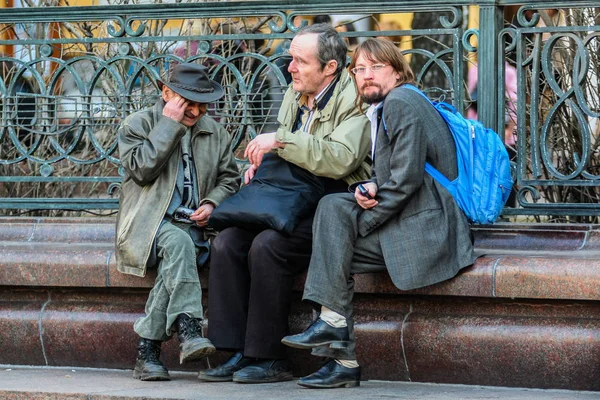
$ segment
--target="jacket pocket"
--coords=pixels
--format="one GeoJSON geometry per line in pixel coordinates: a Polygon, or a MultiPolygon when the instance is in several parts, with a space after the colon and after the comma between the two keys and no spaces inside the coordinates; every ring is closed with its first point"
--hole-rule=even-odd
{"type": "Polygon", "coordinates": [[[132,224],[134,219],[137,215],[144,202],[147,193],[149,189],[149,184],[143,187],[135,206],[131,211],[127,213],[119,230],[117,237],[117,245],[121,246],[128,236],[132,224]]]}

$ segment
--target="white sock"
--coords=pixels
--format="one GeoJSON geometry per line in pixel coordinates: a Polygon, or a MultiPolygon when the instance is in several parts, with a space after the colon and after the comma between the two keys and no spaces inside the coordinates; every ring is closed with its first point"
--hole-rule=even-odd
{"type": "Polygon", "coordinates": [[[335,359],[335,362],[347,368],[358,368],[359,366],[358,362],[355,360],[341,360],[335,359]]]}
{"type": "Polygon", "coordinates": [[[320,316],[319,318],[325,322],[329,325],[335,328],[340,328],[347,327],[347,325],[345,317],[331,310],[324,306],[322,306],[320,316]]]}

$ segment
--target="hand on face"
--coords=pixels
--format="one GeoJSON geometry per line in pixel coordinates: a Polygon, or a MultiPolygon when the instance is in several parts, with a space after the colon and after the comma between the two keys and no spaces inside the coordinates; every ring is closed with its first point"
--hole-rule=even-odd
{"type": "Polygon", "coordinates": [[[163,115],[183,124],[188,127],[195,125],[198,121],[206,112],[207,108],[207,104],[193,102],[188,100],[173,92],[165,86],[163,88],[163,98],[166,104],[163,110],[163,115]]]}
{"type": "Polygon", "coordinates": [[[184,117],[186,109],[188,105],[188,101],[178,95],[173,93],[170,97],[168,101],[167,100],[165,106],[163,109],[163,115],[172,119],[178,122],[182,121],[184,117]]]}

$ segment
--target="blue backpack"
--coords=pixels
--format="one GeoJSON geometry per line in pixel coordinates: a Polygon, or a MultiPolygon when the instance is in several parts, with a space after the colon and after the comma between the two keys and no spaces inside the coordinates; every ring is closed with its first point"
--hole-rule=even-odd
{"type": "Polygon", "coordinates": [[[483,126],[480,122],[467,119],[460,114],[453,106],[442,102],[432,102],[428,97],[413,85],[402,85],[421,94],[435,107],[447,124],[455,141],[458,170],[457,178],[451,181],[427,162],[424,169],[450,192],[471,223],[486,224],[493,223],[498,217],[511,192],[513,182],[510,171],[510,163],[508,154],[503,143],[496,132],[483,126]]]}

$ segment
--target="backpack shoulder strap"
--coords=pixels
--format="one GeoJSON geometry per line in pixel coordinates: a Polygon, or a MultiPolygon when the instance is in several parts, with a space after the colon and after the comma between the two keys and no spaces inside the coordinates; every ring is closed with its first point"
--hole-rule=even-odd
{"type": "MultiPolygon", "coordinates": [[[[426,99],[433,105],[433,104],[429,98],[419,89],[415,86],[411,84],[404,84],[400,86],[414,91],[420,94],[426,99]]],[[[383,107],[382,109],[382,122],[384,130],[387,136],[387,133],[388,129],[385,121],[383,107]]]]}
{"type": "Polygon", "coordinates": [[[414,91],[420,94],[421,95],[431,103],[433,102],[419,89],[415,86],[411,84],[403,84],[401,87],[409,89],[414,91]]]}
{"type": "MultiPolygon", "coordinates": [[[[440,172],[432,165],[426,161],[425,167],[425,171],[431,176],[445,188],[454,196],[454,188],[450,180],[446,177],[440,172]]],[[[419,89],[413,85],[409,84],[405,84],[401,86],[411,90],[412,90],[418,93],[424,97],[427,101],[435,107],[435,104],[419,89]]]]}
{"type": "MultiPolygon", "coordinates": [[[[427,162],[426,161],[425,167],[425,171],[437,181],[444,187],[453,195],[455,190],[450,180],[437,170],[434,166],[427,162]]],[[[412,90],[418,93],[424,97],[427,101],[435,107],[434,103],[426,96],[423,92],[413,85],[409,84],[405,84],[401,87],[412,90]]],[[[387,128],[382,109],[382,121],[384,130],[387,136],[387,128]]]]}
{"type": "Polygon", "coordinates": [[[426,161],[425,167],[425,171],[433,178],[445,188],[453,195],[455,189],[450,180],[429,163],[426,161]]]}

